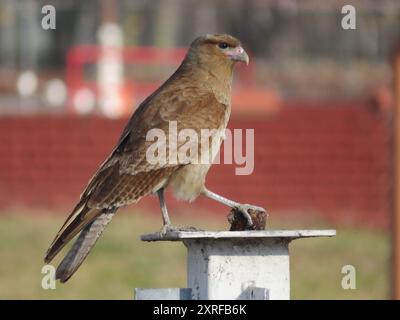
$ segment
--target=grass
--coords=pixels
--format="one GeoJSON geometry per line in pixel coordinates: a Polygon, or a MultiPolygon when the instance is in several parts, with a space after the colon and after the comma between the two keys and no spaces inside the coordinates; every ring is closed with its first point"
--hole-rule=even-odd
{"type": "MultiPolygon", "coordinates": [[[[64,220],[64,215],[27,214],[21,215],[15,209],[0,213],[0,299],[132,299],[134,287],[186,287],[186,250],[180,243],[144,243],[139,240],[140,234],[157,230],[160,226],[160,219],[158,215],[130,212],[124,212],[118,215],[109,226],[91,254],[76,274],[65,284],[57,284],[56,290],[45,290],[41,288],[43,256],[50,242],[64,220]]],[[[290,245],[291,255],[291,277],[292,299],[384,299],[389,297],[389,261],[390,253],[388,234],[382,231],[375,231],[352,228],[338,228],[338,235],[333,239],[308,239],[295,241],[290,245]],[[353,265],[356,269],[356,290],[341,289],[342,265],[353,265]]],[[[212,219],[185,215],[175,219],[176,224],[197,226],[208,229],[226,229],[226,224],[222,215],[212,219]]],[[[288,221],[271,219],[271,228],[307,228],[330,227],[317,222],[305,222],[301,220],[288,221]]]]}

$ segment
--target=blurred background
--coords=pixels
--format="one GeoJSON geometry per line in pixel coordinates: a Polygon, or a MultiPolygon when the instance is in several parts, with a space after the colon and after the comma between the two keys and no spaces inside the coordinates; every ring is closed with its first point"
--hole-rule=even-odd
{"type": "MultiPolygon", "coordinates": [[[[151,196],[119,213],[83,266],[67,284],[58,284],[56,290],[44,290],[41,286],[43,259],[45,251],[92,175],[114,146],[128,118],[141,101],[161,84],[178,66],[192,40],[197,36],[209,33],[229,33],[239,38],[250,55],[250,66],[237,68],[233,94],[233,108],[229,128],[255,129],[255,169],[251,176],[235,176],[235,165],[214,165],[207,179],[209,188],[237,201],[261,205],[269,210],[268,228],[337,228],[338,234],[335,238],[302,240],[292,244],[292,299],[390,299],[393,280],[391,274],[391,217],[393,209],[393,110],[394,106],[392,54],[400,39],[400,1],[389,1],[245,0],[213,1],[176,0],[156,1],[132,0],[72,1],[0,0],[0,298],[110,298],[131,299],[134,287],[185,287],[185,249],[179,244],[140,243],[138,235],[160,229],[161,221],[157,199],[151,196]],[[342,266],[351,264],[357,269],[357,289],[342,290],[342,266]],[[356,8],[356,30],[343,30],[341,8],[350,3],[356,8]],[[55,7],[55,29],[43,29],[42,21],[48,11],[41,12],[45,4],[55,7]]],[[[167,200],[174,223],[213,229],[228,229],[226,207],[201,198],[190,204],[176,201],[169,195],[167,200]]]]}

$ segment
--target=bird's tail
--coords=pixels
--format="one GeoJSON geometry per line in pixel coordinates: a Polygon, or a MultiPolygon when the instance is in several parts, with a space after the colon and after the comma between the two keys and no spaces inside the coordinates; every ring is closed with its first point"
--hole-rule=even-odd
{"type": "Polygon", "coordinates": [[[116,210],[111,211],[103,212],[84,228],[79,235],[72,247],[59,265],[56,271],[56,279],[60,279],[61,282],[65,282],[72,276],[82,263],[87,256],[94,245],[108,224],[111,220],[116,210]]]}

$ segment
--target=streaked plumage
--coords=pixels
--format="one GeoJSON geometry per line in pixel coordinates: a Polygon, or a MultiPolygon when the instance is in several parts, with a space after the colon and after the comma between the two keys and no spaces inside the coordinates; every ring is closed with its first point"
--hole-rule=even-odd
{"type": "MultiPolygon", "coordinates": [[[[146,151],[153,142],[146,141],[146,133],[153,128],[158,128],[168,132],[169,121],[177,121],[178,130],[192,129],[199,133],[201,129],[216,129],[220,131],[225,129],[230,115],[231,87],[234,63],[239,60],[248,62],[248,58],[237,39],[227,35],[208,35],[196,39],[192,44],[183,62],[174,74],[156,91],[141,104],[130,119],[117,145],[95,174],[82,194],[79,202],[56,236],[45,257],[45,262],[49,263],[62,248],[75,236],[81,232],[74,245],[57,269],[56,277],[63,282],[69,279],[85,258],[118,208],[139,201],[142,197],[171,185],[178,197],[187,200],[193,200],[203,191],[205,179],[210,165],[183,163],[150,164],[146,159],[146,151]]],[[[167,150],[171,147],[167,138],[166,145],[167,150]]],[[[178,140],[178,145],[184,143],[178,140]]]]}

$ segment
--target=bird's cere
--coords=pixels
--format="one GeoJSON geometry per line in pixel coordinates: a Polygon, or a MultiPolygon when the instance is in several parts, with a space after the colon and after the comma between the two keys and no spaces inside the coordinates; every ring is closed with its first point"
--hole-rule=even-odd
{"type": "Polygon", "coordinates": [[[227,54],[232,60],[246,63],[247,66],[249,62],[249,57],[245,50],[240,46],[238,46],[227,51],[227,54]]]}

